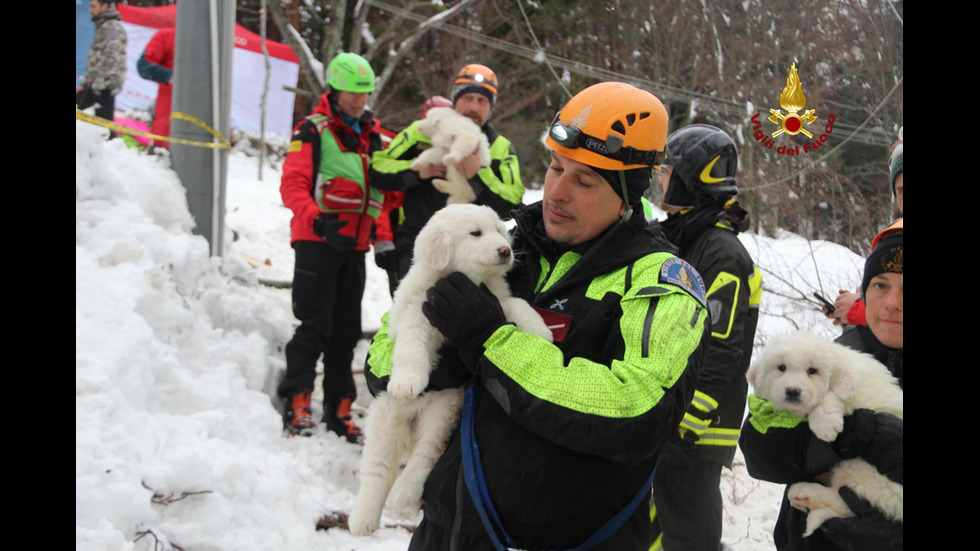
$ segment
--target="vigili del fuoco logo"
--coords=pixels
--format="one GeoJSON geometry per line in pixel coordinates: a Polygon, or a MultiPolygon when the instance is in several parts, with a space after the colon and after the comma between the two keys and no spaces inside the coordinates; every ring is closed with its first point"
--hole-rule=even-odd
{"type": "Polygon", "coordinates": [[[772,151],[775,144],[775,138],[783,134],[792,135],[802,134],[812,141],[803,144],[801,153],[799,144],[780,145],[776,149],[776,153],[791,156],[796,156],[809,153],[818,149],[828,140],[833,128],[835,117],[832,113],[827,116],[827,123],[819,136],[814,136],[820,129],[815,123],[819,120],[815,109],[806,109],[806,97],[794,62],[791,66],[785,85],[779,97],[780,109],[770,108],[770,116],[766,119],[777,127],[769,135],[764,131],[760,113],[753,115],[751,119],[755,139],[772,151]]]}

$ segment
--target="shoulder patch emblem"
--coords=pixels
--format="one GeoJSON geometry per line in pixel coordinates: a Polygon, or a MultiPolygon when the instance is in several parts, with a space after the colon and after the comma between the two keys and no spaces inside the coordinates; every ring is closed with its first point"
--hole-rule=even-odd
{"type": "Polygon", "coordinates": [[[706,293],[703,280],[699,273],[688,263],[682,259],[678,258],[671,258],[663,263],[660,273],[660,281],[678,286],[686,290],[699,301],[702,305],[706,305],[706,293]]]}
{"type": "Polygon", "coordinates": [[[287,153],[293,153],[301,150],[303,142],[299,140],[294,140],[290,142],[287,153]]]}

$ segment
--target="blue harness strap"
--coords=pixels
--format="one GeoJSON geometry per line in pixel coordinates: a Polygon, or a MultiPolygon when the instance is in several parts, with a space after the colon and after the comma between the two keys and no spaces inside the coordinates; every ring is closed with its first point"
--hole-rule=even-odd
{"type": "Polygon", "coordinates": [[[488,497],[477,445],[474,435],[474,411],[475,395],[473,386],[465,390],[461,424],[461,446],[465,483],[486,531],[494,546],[499,551],[503,551],[514,547],[513,542],[500,525],[499,520],[488,497]],[[504,536],[508,546],[502,545],[500,539],[497,535],[497,525],[504,536]]]}
{"type": "MultiPolygon", "coordinates": [[[[486,531],[494,546],[499,551],[517,551],[516,543],[504,529],[489,498],[474,432],[475,420],[474,410],[476,397],[474,387],[465,390],[461,424],[461,442],[464,477],[471,499],[478,513],[486,531]],[[503,536],[503,544],[497,531],[503,536]]],[[[644,499],[649,497],[656,468],[647,480],[629,503],[582,544],[568,551],[585,551],[598,546],[621,527],[644,499]]]]}

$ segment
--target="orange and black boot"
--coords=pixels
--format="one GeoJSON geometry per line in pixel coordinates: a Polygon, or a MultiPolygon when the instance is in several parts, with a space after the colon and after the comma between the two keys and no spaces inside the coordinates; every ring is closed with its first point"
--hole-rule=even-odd
{"type": "Polygon", "coordinates": [[[351,443],[363,443],[363,433],[354,420],[351,411],[351,406],[355,398],[355,395],[349,395],[342,398],[335,404],[325,402],[323,422],[325,422],[328,430],[346,438],[351,443]]]}
{"type": "Polygon", "coordinates": [[[316,423],[312,417],[311,406],[311,393],[307,391],[292,395],[287,399],[283,414],[284,427],[290,435],[310,436],[314,431],[316,427],[316,423]]]}

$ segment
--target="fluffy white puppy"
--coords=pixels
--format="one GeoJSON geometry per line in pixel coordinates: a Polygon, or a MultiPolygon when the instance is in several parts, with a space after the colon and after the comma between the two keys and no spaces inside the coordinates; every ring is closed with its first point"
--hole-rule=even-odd
{"type": "Polygon", "coordinates": [[[526,301],[512,296],[504,276],[514,262],[509,236],[503,223],[489,207],[470,204],[448,205],[436,212],[420,232],[415,243],[413,265],[396,290],[388,317],[388,334],[393,340],[392,370],[386,392],[377,397],[369,408],[360,472],[360,487],[347,524],[354,535],[368,534],[377,529],[385,502],[389,495],[395,508],[418,512],[425,480],[444,450],[448,439],[459,420],[463,389],[451,389],[422,393],[428,384],[430,373],[437,361],[437,352],[445,338],[429,322],[422,312],[427,290],[439,280],[453,272],[461,272],[478,284],[485,284],[498,299],[506,318],[525,331],[552,341],[552,333],[540,316],[526,301]],[[404,468],[399,476],[398,469],[403,463],[404,468]]]}
{"type": "Polygon", "coordinates": [[[479,127],[470,119],[457,113],[452,107],[430,108],[417,128],[431,139],[432,147],[424,151],[413,161],[411,168],[417,171],[429,165],[442,165],[446,167],[446,179],[433,178],[433,185],[440,191],[449,195],[446,204],[472,203],[475,199],[475,194],[467,179],[458,170],[455,165],[474,152],[479,152],[480,167],[488,166],[491,162],[488,139],[479,127]]]}
{"type": "MultiPolygon", "coordinates": [[[[777,337],[766,347],[748,370],[747,377],[756,395],[771,402],[776,408],[807,419],[812,432],[823,441],[832,442],[843,429],[845,416],[860,408],[903,416],[903,392],[896,379],[885,366],[872,357],[810,333],[800,331],[777,337]]],[[[830,473],[829,487],[816,483],[795,483],[790,488],[787,496],[794,507],[808,512],[805,536],[809,535],[825,521],[831,518],[855,516],[838,493],[840,487],[847,486],[894,520],[903,521],[903,486],[891,481],[861,458],[842,460],[830,473]]]]}

